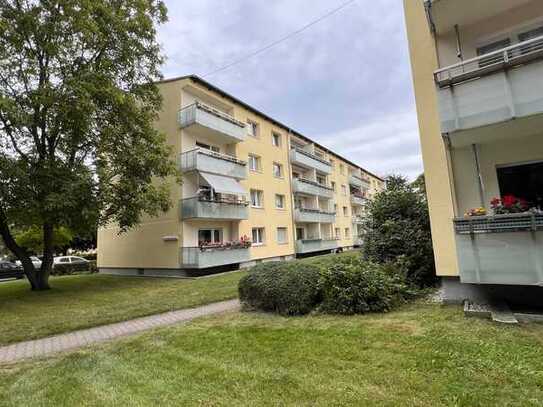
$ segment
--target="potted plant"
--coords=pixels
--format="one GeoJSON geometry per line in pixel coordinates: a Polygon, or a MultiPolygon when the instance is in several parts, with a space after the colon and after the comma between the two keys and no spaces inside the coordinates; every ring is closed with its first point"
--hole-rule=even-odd
{"type": "Polygon", "coordinates": [[[517,197],[513,195],[507,195],[502,198],[495,197],[491,201],[491,207],[495,215],[496,214],[507,214],[522,213],[526,212],[530,209],[528,204],[526,200],[517,197]]]}

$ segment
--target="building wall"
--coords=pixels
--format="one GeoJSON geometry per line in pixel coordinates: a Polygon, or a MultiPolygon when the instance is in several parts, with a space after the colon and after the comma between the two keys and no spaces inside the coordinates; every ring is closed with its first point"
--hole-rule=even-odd
{"type": "Polygon", "coordinates": [[[437,96],[433,77],[433,73],[438,66],[435,44],[427,21],[423,1],[404,0],[404,6],[417,109],[420,136],[432,231],[432,236],[437,274],[441,276],[458,276],[455,236],[452,220],[454,216],[453,191],[446,147],[441,135],[440,122],[438,113],[437,96]]]}

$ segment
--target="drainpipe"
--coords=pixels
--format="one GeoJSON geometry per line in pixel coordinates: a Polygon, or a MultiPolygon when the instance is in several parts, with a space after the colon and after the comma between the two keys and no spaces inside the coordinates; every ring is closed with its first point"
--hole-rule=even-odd
{"type": "Polygon", "coordinates": [[[483,178],[482,177],[480,165],[480,154],[478,146],[476,144],[472,144],[472,148],[475,162],[479,192],[481,207],[485,207],[484,188],[483,178]]]}

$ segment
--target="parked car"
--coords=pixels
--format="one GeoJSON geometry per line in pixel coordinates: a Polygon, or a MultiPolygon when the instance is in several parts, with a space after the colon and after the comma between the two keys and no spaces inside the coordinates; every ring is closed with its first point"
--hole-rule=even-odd
{"type": "Polygon", "coordinates": [[[75,272],[82,271],[86,271],[89,269],[90,263],[89,261],[81,257],[75,256],[60,256],[54,258],[53,269],[54,267],[55,272],[59,271],[59,274],[69,274],[75,272]]]}
{"type": "Polygon", "coordinates": [[[14,263],[7,261],[0,261],[0,279],[11,278],[21,279],[24,277],[24,273],[22,267],[18,266],[14,263]]]}
{"type": "MultiPolygon", "coordinates": [[[[35,268],[37,269],[41,268],[42,262],[38,257],[34,256],[30,256],[30,260],[31,260],[35,268]]],[[[22,266],[21,262],[20,260],[16,260],[15,263],[16,265],[21,266],[22,266]]]]}

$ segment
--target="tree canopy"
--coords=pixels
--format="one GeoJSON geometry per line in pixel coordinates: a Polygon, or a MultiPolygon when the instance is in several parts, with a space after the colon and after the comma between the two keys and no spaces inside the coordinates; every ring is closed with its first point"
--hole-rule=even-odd
{"type": "Polygon", "coordinates": [[[161,98],[156,84],[163,59],[156,37],[156,27],[167,20],[164,2],[156,0],[0,0],[0,233],[8,249],[20,258],[33,289],[48,289],[47,279],[52,263],[55,230],[64,226],[77,233],[107,222],[116,222],[123,232],[139,223],[143,214],[155,215],[170,208],[168,184],[152,180],[177,175],[164,135],[155,130],[153,124],[161,107],[161,98]],[[34,270],[27,253],[13,238],[13,228],[22,230],[37,226],[42,230],[44,259],[41,270],[34,270]]]}

